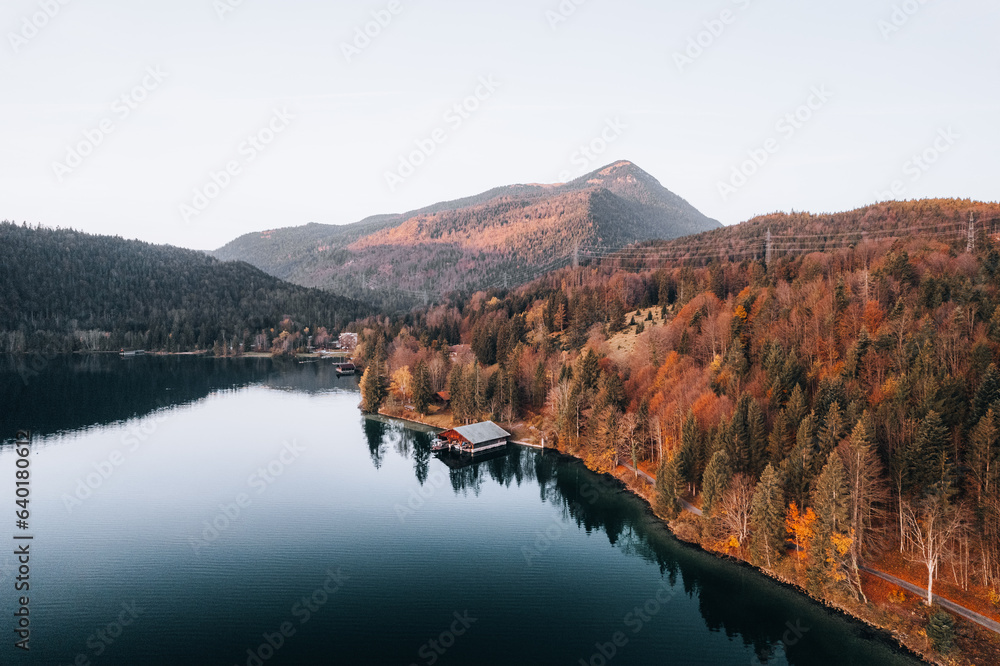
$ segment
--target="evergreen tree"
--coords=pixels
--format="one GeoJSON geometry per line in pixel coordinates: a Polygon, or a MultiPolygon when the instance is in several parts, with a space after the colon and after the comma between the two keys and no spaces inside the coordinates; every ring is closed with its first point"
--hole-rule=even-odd
{"type": "Polygon", "coordinates": [[[710,516],[727,489],[730,481],[734,473],[730,464],[729,457],[725,450],[720,450],[713,455],[705,471],[702,486],[703,501],[702,508],[705,516],[710,516]]]}
{"type": "Polygon", "coordinates": [[[995,364],[990,364],[985,373],[974,396],[971,418],[972,424],[976,424],[986,413],[989,408],[995,403],[1000,400],[1000,374],[995,364]]]}
{"type": "Polygon", "coordinates": [[[419,414],[426,415],[433,397],[433,393],[431,385],[431,378],[426,364],[421,360],[415,364],[413,376],[413,397],[414,407],[419,414]]]}
{"type": "Polygon", "coordinates": [[[850,552],[850,573],[862,598],[860,579],[859,562],[866,548],[870,546],[870,537],[874,521],[879,515],[888,495],[885,485],[882,464],[874,449],[869,433],[871,427],[865,423],[869,420],[867,415],[858,421],[849,439],[841,445],[839,452],[843,461],[850,497],[850,533],[852,537],[850,552]]]}
{"type": "Polygon", "coordinates": [[[808,404],[804,392],[799,384],[796,384],[792,391],[785,409],[787,415],[789,426],[792,432],[796,432],[803,419],[806,417],[809,412],[808,404]]]}
{"type": "Polygon", "coordinates": [[[782,410],[775,419],[773,428],[768,438],[768,459],[771,464],[778,466],[785,458],[789,452],[789,448],[794,444],[787,414],[787,410],[782,410]]]}
{"type": "Polygon", "coordinates": [[[533,404],[535,408],[541,408],[545,403],[548,391],[548,378],[544,362],[540,361],[536,367],[532,385],[532,394],[533,404]]]}
{"type": "Polygon", "coordinates": [[[360,386],[361,390],[363,411],[370,414],[377,414],[388,395],[388,381],[382,372],[379,363],[373,362],[368,365],[363,374],[360,386]]]}
{"type": "Polygon", "coordinates": [[[829,576],[835,581],[850,581],[847,571],[846,560],[849,550],[850,493],[845,470],[840,458],[836,453],[831,453],[816,483],[816,487],[812,497],[812,507],[816,513],[815,536],[811,544],[814,567],[811,571],[811,584],[815,587],[821,587],[825,576],[829,576]]]}
{"type": "Polygon", "coordinates": [[[662,462],[657,473],[656,484],[656,506],[659,513],[669,519],[673,519],[679,514],[680,506],[678,500],[683,482],[680,473],[680,456],[676,455],[671,458],[662,462]]]}
{"type": "Polygon", "coordinates": [[[751,546],[751,552],[758,563],[762,563],[771,568],[784,547],[785,535],[785,508],[784,495],[778,473],[773,465],[768,464],[763,473],[754,493],[751,515],[751,523],[753,531],[751,546]]]}
{"type": "Polygon", "coordinates": [[[579,378],[583,388],[587,391],[597,391],[600,376],[600,368],[597,355],[593,351],[588,349],[582,358],[579,378]]]}
{"type": "MultiPolygon", "coordinates": [[[[844,437],[845,425],[840,405],[836,400],[829,407],[818,435],[816,460],[818,464],[824,464],[828,457],[836,448],[844,437]]],[[[819,469],[814,468],[814,473],[819,473],[819,469]]]]}
{"type": "Polygon", "coordinates": [[[939,608],[935,612],[930,615],[926,631],[927,636],[930,640],[935,650],[944,655],[950,654],[954,647],[954,621],[951,615],[939,608]]]}
{"type": "Polygon", "coordinates": [[[748,447],[751,476],[758,479],[768,463],[768,439],[764,415],[756,400],[751,399],[747,411],[748,447]]]}
{"type": "Polygon", "coordinates": [[[750,405],[753,401],[749,394],[744,394],[740,399],[726,432],[725,447],[733,473],[749,473],[751,464],[750,445],[750,431],[748,416],[750,405]]]}
{"type": "Polygon", "coordinates": [[[448,382],[450,397],[450,401],[453,419],[458,422],[464,423],[467,419],[470,411],[468,397],[466,389],[465,373],[463,367],[457,363],[453,365],[448,382]]]}
{"type": "Polygon", "coordinates": [[[617,371],[611,370],[604,375],[602,403],[606,406],[611,406],[620,412],[624,412],[628,405],[628,400],[624,385],[617,371]]]}
{"type": "Polygon", "coordinates": [[[678,472],[683,482],[687,484],[693,493],[703,471],[699,469],[700,435],[697,423],[693,413],[690,411],[682,429],[681,445],[677,455],[678,459],[678,472]]]}
{"type": "Polygon", "coordinates": [[[807,499],[813,476],[815,453],[815,413],[810,413],[802,421],[798,429],[794,448],[782,465],[785,482],[786,496],[788,500],[802,507],[807,505],[807,499]]]}
{"type": "Polygon", "coordinates": [[[1000,426],[995,409],[990,407],[972,431],[970,439],[969,464],[972,481],[978,504],[982,507],[1000,491],[1000,426]]]}
{"type": "Polygon", "coordinates": [[[905,485],[910,489],[922,489],[925,494],[936,488],[946,489],[951,487],[953,480],[953,465],[949,455],[949,433],[940,415],[932,410],[920,423],[911,447],[905,452],[905,485]]]}

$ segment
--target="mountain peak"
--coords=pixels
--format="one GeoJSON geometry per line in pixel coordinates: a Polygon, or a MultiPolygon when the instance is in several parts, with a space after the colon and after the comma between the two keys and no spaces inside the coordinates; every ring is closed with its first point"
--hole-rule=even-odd
{"type": "Polygon", "coordinates": [[[388,294],[396,289],[417,293],[479,288],[501,279],[511,284],[569,255],[579,246],[623,247],[637,242],[669,239],[720,227],[632,162],[621,159],[569,183],[554,185],[511,185],[399,215],[371,218],[370,222],[335,228],[309,227],[274,234],[270,239],[257,235],[241,238],[216,252],[218,258],[244,260],[279,277],[306,286],[326,288],[361,298],[371,298],[373,290],[388,294]]]}
{"type": "Polygon", "coordinates": [[[627,160],[612,163],[579,178],[571,183],[578,185],[604,185],[616,182],[622,182],[635,184],[640,183],[650,186],[660,186],[659,181],[632,162],[627,160]]]}

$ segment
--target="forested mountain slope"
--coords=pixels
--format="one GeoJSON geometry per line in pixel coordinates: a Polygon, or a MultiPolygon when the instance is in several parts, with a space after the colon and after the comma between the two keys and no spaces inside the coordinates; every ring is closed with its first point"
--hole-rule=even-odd
{"type": "MultiPolygon", "coordinates": [[[[944,594],[960,594],[987,614],[1000,596],[1000,244],[997,234],[1000,206],[957,199],[882,204],[838,215],[777,214],[691,238],[593,257],[588,265],[559,270],[517,289],[479,293],[397,319],[363,322],[359,355],[368,367],[362,386],[368,407],[372,389],[412,376],[410,402],[423,406],[423,392],[449,390],[456,423],[492,418],[584,458],[593,469],[611,472],[623,462],[659,473],[654,503],[682,537],[758,565],[869,618],[893,617],[916,650],[931,651],[924,633],[929,613],[916,599],[892,602],[889,616],[872,613],[860,566],[888,567],[944,594]],[[679,498],[699,505],[705,516],[679,515],[679,498]],[[767,262],[766,230],[772,229],[772,257],[767,262]],[[969,217],[976,221],[971,249],[968,242],[969,217]]],[[[959,647],[1000,658],[995,648],[962,634],[959,647]]],[[[384,398],[391,409],[403,402],[392,388],[384,398]]]]}
{"type": "Polygon", "coordinates": [[[218,258],[244,260],[272,274],[306,286],[319,287],[390,304],[404,304],[427,295],[434,298],[453,290],[478,288],[493,284],[519,284],[551,267],[553,260],[566,259],[577,246],[621,247],[643,240],[676,238],[721,226],[663,187],[655,179],[630,162],[619,162],[563,185],[514,185],[396,216],[381,216],[343,227],[316,225],[244,235],[215,253],[218,258]]]}
{"type": "Polygon", "coordinates": [[[291,334],[309,328],[329,327],[331,333],[370,310],[356,301],[286,283],[242,262],[225,263],[199,252],[65,230],[26,227],[0,222],[0,352],[91,350],[114,350],[122,347],[180,351],[210,348],[225,341],[230,346],[244,343],[247,350],[261,334],[269,340],[281,334],[283,325],[291,334]]]}

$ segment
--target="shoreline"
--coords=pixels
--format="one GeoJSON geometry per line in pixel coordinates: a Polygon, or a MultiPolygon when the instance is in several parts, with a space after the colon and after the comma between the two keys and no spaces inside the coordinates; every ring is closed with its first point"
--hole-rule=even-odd
{"type": "MultiPolygon", "coordinates": [[[[832,601],[813,595],[796,582],[787,579],[779,573],[763,569],[746,560],[707,549],[699,543],[686,540],[679,536],[669,522],[657,514],[651,501],[630,484],[628,480],[616,473],[604,473],[620,482],[629,493],[643,502],[649,515],[661,524],[680,544],[697,549],[716,558],[734,563],[752,570],[830,610],[860,623],[879,634],[903,654],[919,659],[922,663],[935,664],[940,663],[909,645],[903,640],[909,636],[879,625],[832,601]]],[[[512,440],[510,443],[521,447],[544,452],[552,452],[579,462],[589,469],[583,459],[557,447],[542,447],[536,444],[512,440]]],[[[377,415],[366,415],[390,419],[406,424],[410,423],[439,430],[440,428],[415,419],[384,414],[380,411],[377,415]]]]}

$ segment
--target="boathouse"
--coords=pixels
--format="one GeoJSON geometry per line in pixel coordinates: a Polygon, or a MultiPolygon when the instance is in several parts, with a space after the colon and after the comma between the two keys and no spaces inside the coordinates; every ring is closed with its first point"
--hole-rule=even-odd
{"type": "Polygon", "coordinates": [[[453,450],[476,454],[505,447],[512,435],[491,421],[482,423],[459,427],[440,433],[439,438],[447,442],[453,450]]]}

